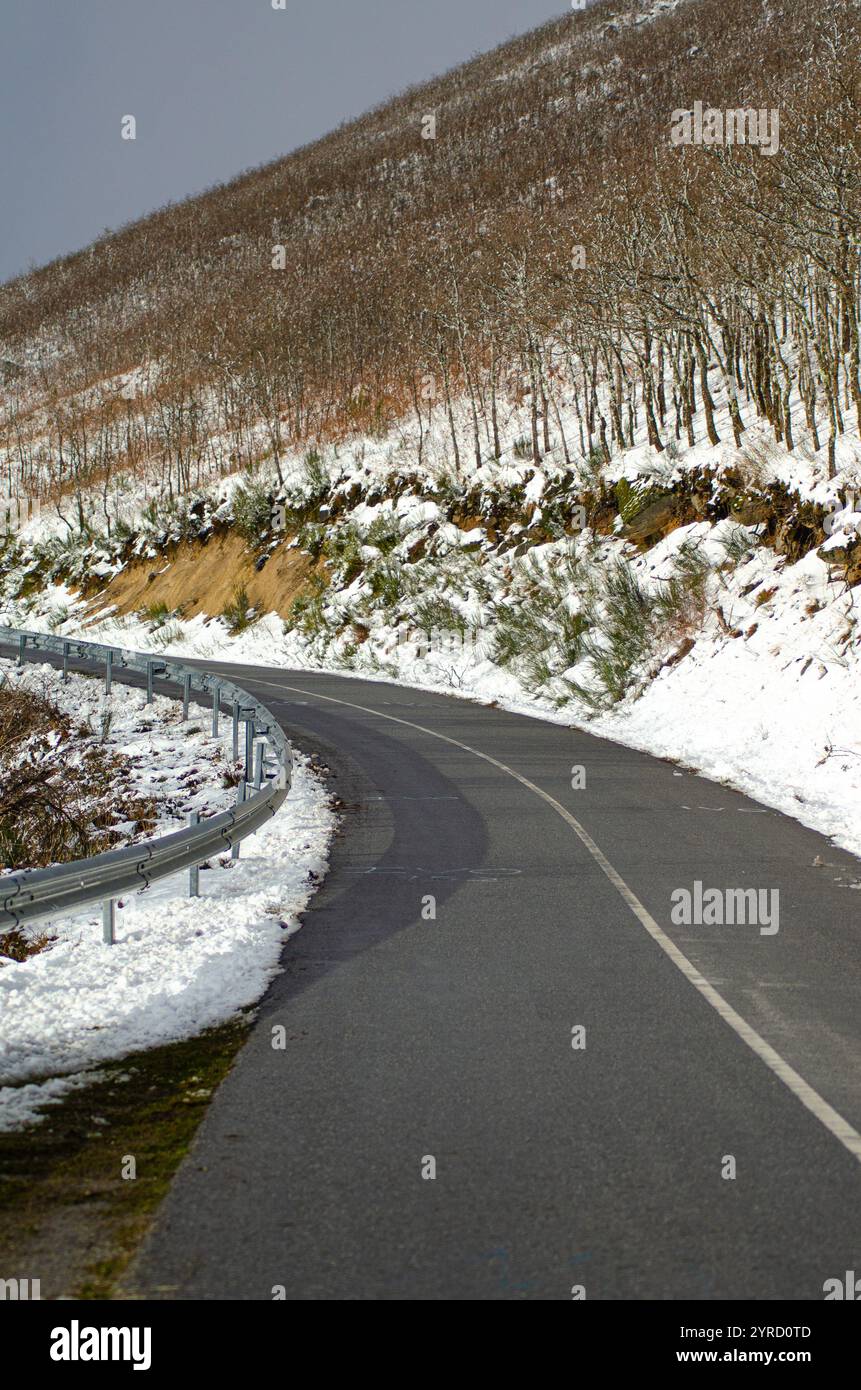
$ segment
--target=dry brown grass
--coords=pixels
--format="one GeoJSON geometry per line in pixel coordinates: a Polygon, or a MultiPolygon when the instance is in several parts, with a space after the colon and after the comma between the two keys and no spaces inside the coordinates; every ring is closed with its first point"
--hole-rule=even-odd
{"type": "Polygon", "coordinates": [[[16,928],[7,933],[0,934],[0,958],[5,958],[20,962],[45,950],[55,938],[48,933],[43,933],[33,936],[28,936],[16,928]]]}
{"type": "MultiPolygon", "coordinates": [[[[152,799],[135,795],[129,788],[128,762],[94,741],[90,730],[78,725],[43,692],[7,681],[0,688],[0,869],[10,870],[39,867],[86,857],[112,847],[119,840],[118,821],[133,822],[135,833],[145,832],[154,822],[155,808],[152,799]]],[[[32,937],[14,930],[0,937],[0,955],[19,960],[45,949],[51,938],[43,935],[32,937]]]]}
{"type": "Polygon", "coordinates": [[[117,842],[116,821],[133,821],[136,831],[146,830],[155,818],[153,801],[129,793],[128,762],[95,741],[89,730],[78,725],[43,692],[8,681],[0,687],[0,866],[4,869],[33,869],[102,852],[117,842]]]}

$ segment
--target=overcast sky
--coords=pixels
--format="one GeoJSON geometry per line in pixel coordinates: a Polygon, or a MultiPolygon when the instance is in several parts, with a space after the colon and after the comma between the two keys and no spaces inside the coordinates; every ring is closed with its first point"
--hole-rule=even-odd
{"type": "Polygon", "coordinates": [[[89,243],[96,235],[299,147],[411,84],[434,75],[572,8],[569,0],[286,0],[285,10],[273,10],[272,0],[0,0],[0,281],[89,243]],[[120,138],[124,115],[136,117],[136,141],[120,138]]]}

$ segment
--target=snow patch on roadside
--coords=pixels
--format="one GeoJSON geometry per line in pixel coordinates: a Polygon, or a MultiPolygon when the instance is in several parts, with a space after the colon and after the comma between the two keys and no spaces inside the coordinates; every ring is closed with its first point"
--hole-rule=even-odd
{"type": "Polygon", "coordinates": [[[238,863],[223,855],[200,875],[200,899],[187,898],[187,875],[162,882],[124,900],[117,913],[116,945],[103,945],[99,913],[83,913],[51,923],[56,940],[51,948],[22,962],[0,962],[0,1131],[32,1122],[43,1105],[60,1100],[69,1089],[94,1079],[88,1069],[138,1050],[188,1037],[221,1023],[258,1000],[276,973],[284,941],[301,927],[300,916],[327,869],[327,853],[336,818],[325,787],[307,758],[296,752],[292,790],[278,812],[260,832],[244,841],[238,863]]]}

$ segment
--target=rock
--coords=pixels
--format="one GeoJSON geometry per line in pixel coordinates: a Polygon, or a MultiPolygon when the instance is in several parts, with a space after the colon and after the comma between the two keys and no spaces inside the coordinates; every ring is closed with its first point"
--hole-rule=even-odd
{"type": "Polygon", "coordinates": [[[775,530],[773,546],[776,554],[787,557],[790,561],[796,561],[809,551],[821,536],[821,532],[816,531],[794,514],[781,519],[775,530]]]}
{"type": "Polygon", "coordinates": [[[664,661],[663,666],[668,667],[674,666],[692,651],[695,645],[695,639],[687,636],[681,643],[677,649],[664,661]]]}
{"type": "Polygon", "coordinates": [[[771,509],[768,503],[762,499],[753,497],[747,497],[742,495],[734,498],[731,503],[731,517],[738,523],[745,526],[757,524],[768,519],[771,509]]]}
{"type": "Polygon", "coordinates": [[[676,498],[671,494],[665,494],[652,501],[623,527],[620,534],[627,539],[643,539],[662,530],[674,521],[676,512],[676,498]]]}
{"type": "Polygon", "coordinates": [[[861,538],[853,540],[847,537],[846,544],[830,545],[823,545],[817,551],[818,556],[831,568],[839,571],[844,575],[848,587],[853,587],[861,581],[861,538]]]}

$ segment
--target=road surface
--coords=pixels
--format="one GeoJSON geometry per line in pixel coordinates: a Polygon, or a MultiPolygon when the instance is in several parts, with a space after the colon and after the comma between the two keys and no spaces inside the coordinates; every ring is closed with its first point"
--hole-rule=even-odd
{"type": "Polygon", "coordinates": [[[322,753],[345,812],[330,871],[261,1006],[253,1033],[215,1099],[127,1282],[127,1292],[144,1297],[195,1299],[348,1299],[729,1299],[822,1299],[824,1281],[861,1268],[861,863],[820,836],[742,796],[661,761],[569,729],[467,702],[372,681],[250,667],[218,666],[264,698],[299,748],[322,753]],[[699,880],[705,887],[779,890],[779,931],[765,934],[757,925],[672,925],[672,893],[699,880]],[[572,766],[585,769],[585,788],[572,788],[572,766]],[[272,1047],[277,1028],[286,1029],[286,1048],[272,1047]]]}

